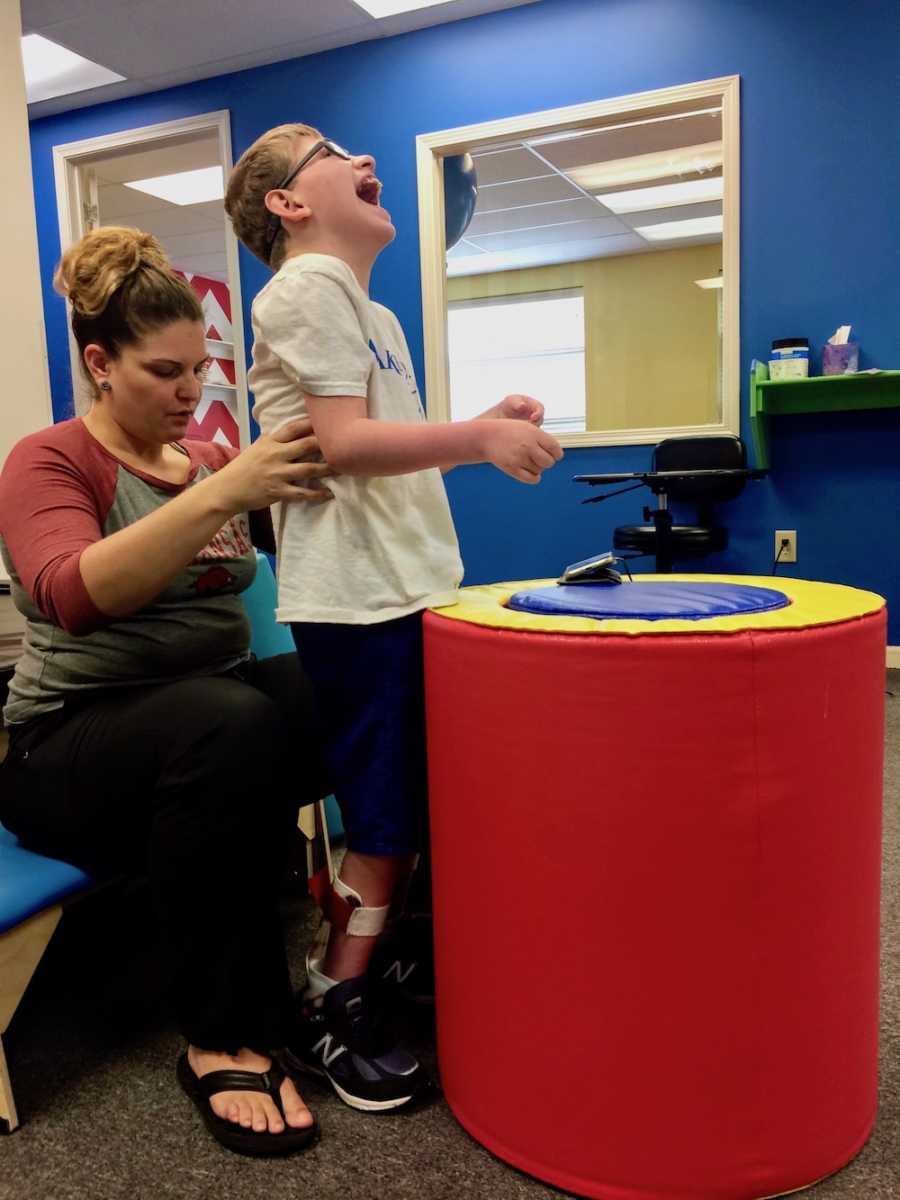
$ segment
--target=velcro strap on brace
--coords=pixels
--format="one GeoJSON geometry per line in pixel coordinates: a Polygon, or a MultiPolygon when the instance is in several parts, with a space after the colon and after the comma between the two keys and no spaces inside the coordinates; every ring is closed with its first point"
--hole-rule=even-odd
{"type": "Polygon", "coordinates": [[[385,928],[391,905],[376,907],[364,906],[362,896],[347,885],[338,877],[331,884],[321,875],[310,880],[310,888],[326,919],[332,926],[352,936],[376,936],[385,928]]]}

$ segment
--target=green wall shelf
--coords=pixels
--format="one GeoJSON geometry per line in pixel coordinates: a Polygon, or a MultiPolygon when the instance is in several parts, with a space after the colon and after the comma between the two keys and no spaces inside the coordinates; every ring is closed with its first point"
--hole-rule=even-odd
{"type": "Polygon", "coordinates": [[[756,468],[769,469],[769,417],[787,414],[822,413],[900,407],[900,370],[881,371],[876,374],[862,373],[787,380],[770,380],[766,363],[757,362],[750,374],[750,422],[756,468]]]}

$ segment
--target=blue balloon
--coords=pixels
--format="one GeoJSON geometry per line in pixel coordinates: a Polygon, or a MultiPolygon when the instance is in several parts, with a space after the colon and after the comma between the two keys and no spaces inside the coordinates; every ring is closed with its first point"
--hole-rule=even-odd
{"type": "Polygon", "coordinates": [[[461,155],[445,157],[444,163],[445,220],[446,246],[448,250],[458,242],[468,227],[475,209],[477,198],[477,176],[471,154],[465,153],[461,155]]]}

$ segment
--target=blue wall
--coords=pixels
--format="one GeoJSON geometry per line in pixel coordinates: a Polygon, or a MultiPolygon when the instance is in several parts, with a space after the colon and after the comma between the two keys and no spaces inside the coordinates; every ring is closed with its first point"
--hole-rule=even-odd
{"type": "MultiPolygon", "coordinates": [[[[895,114],[900,61],[900,21],[895,0],[862,0],[853,6],[825,0],[544,0],[538,4],[36,121],[32,126],[32,147],[55,411],[69,416],[71,402],[63,304],[52,294],[50,279],[59,250],[51,156],[52,145],[216,109],[230,108],[235,155],[269,126],[288,120],[308,121],[346,145],[374,153],[399,236],[376,265],[372,294],[398,312],[423,377],[414,140],[418,133],[723,75],[742,76],[742,378],[774,337],[800,332],[819,345],[840,322],[852,322],[863,346],[863,366],[900,367],[900,201],[900,147],[895,114]]],[[[900,509],[900,409],[888,412],[780,418],[772,433],[773,474],[722,511],[733,533],[729,551],[706,564],[711,568],[768,573],[774,528],[797,528],[800,563],[782,573],[853,583],[881,592],[900,614],[900,581],[894,513],[900,509]]],[[[647,447],[575,450],[535,488],[520,486],[489,467],[459,468],[447,479],[470,582],[553,574],[563,564],[609,544],[612,525],[637,518],[643,498],[640,492],[597,506],[580,507],[584,493],[569,481],[575,472],[635,469],[647,465],[647,447]]],[[[247,307],[266,276],[265,269],[242,251],[243,298],[247,307]]],[[[900,615],[891,623],[891,643],[900,643],[900,615]]]]}

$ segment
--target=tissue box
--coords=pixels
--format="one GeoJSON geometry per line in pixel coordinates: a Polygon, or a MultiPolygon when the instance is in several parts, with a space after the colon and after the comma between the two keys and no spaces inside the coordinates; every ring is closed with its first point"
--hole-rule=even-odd
{"type": "Polygon", "coordinates": [[[844,344],[835,345],[831,343],[826,343],[823,348],[823,356],[822,361],[823,375],[837,375],[854,373],[858,372],[859,354],[859,346],[857,342],[851,341],[844,344]]]}

